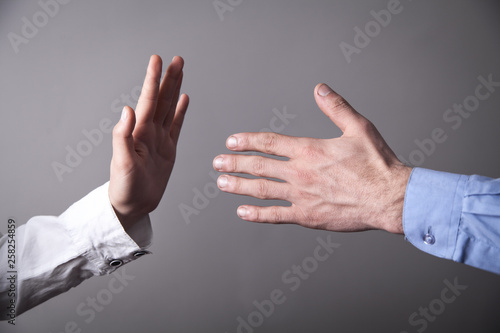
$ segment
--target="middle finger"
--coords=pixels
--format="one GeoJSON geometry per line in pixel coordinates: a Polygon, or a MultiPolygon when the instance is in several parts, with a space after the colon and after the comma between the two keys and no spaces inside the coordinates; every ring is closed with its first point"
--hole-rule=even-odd
{"type": "Polygon", "coordinates": [[[214,169],[220,172],[237,173],[243,173],[261,177],[277,178],[279,179],[286,180],[286,161],[282,161],[271,158],[259,156],[237,155],[232,155],[227,154],[223,155],[219,155],[214,159],[213,164],[214,169]]]}

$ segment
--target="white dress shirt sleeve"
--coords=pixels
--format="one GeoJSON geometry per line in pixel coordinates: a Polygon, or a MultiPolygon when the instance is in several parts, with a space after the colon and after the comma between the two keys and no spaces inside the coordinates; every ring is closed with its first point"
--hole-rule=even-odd
{"type": "Polygon", "coordinates": [[[119,267],[149,252],[145,250],[151,245],[152,231],[149,216],[144,216],[132,230],[125,231],[115,214],[108,197],[109,181],[69,207],[61,216],[40,216],[31,218],[26,224],[15,229],[15,264],[14,269],[8,264],[9,246],[9,234],[4,235],[0,240],[0,309],[1,320],[9,320],[37,305],[76,286],[92,276],[110,274],[119,267]]]}

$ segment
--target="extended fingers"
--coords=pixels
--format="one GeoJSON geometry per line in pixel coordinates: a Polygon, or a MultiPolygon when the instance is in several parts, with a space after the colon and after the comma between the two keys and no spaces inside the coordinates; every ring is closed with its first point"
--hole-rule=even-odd
{"type": "Polygon", "coordinates": [[[178,79],[176,88],[173,96],[171,100],[170,108],[167,113],[163,121],[163,126],[167,129],[171,127],[173,119],[174,118],[178,103],[180,102],[179,99],[183,78],[183,72],[181,72],[179,79],[178,79]]]}
{"type": "Polygon", "coordinates": [[[155,123],[163,124],[166,119],[172,119],[175,111],[175,106],[177,102],[180,86],[182,81],[184,61],[182,57],[176,55],[167,69],[160,87],[158,106],[154,119],[155,123]]]}
{"type": "Polygon", "coordinates": [[[299,138],[293,137],[275,133],[239,133],[231,136],[227,139],[226,144],[227,148],[234,151],[256,151],[268,154],[292,158],[294,156],[294,152],[298,147],[300,145],[299,138]]]}
{"type": "Polygon", "coordinates": [[[244,205],[237,208],[237,212],[238,216],[242,219],[247,221],[278,224],[296,223],[296,216],[293,205],[292,207],[276,206],[264,207],[244,205]]]}
{"type": "Polygon", "coordinates": [[[162,66],[162,59],[157,55],[151,56],[146,75],[139,100],[136,108],[137,120],[139,124],[147,122],[153,119],[157,106],[161,74],[162,66]]]}
{"type": "Polygon", "coordinates": [[[185,116],[189,103],[189,95],[183,94],[180,98],[178,104],[177,102],[176,106],[175,114],[172,121],[170,132],[170,135],[173,141],[177,144],[185,116]]]}
{"type": "Polygon", "coordinates": [[[275,181],[263,179],[250,179],[227,175],[223,175],[218,178],[217,183],[218,187],[223,191],[235,194],[250,196],[260,199],[271,200],[288,200],[289,196],[289,187],[287,183],[282,183],[275,181]]]}
{"type": "Polygon", "coordinates": [[[286,172],[286,162],[270,158],[258,156],[238,155],[219,155],[214,159],[213,164],[214,169],[220,172],[241,173],[249,174],[260,177],[278,178],[283,179],[286,172]]]}

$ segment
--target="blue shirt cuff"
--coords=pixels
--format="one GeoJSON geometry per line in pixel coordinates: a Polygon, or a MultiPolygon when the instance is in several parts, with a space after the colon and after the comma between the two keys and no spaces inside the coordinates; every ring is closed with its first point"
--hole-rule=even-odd
{"type": "Polygon", "coordinates": [[[449,259],[453,259],[454,252],[457,244],[457,239],[462,209],[462,205],[465,188],[469,176],[454,174],[419,168],[414,168],[412,172],[406,189],[403,216],[403,227],[406,238],[409,242],[419,249],[435,256],[449,259]]]}

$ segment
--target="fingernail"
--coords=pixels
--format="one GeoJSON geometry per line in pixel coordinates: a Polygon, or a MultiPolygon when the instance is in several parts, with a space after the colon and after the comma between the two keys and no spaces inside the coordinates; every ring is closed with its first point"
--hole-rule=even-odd
{"type": "Polygon", "coordinates": [[[237,215],[240,217],[245,217],[247,215],[248,211],[245,207],[239,207],[237,210],[237,215]]]}
{"type": "Polygon", "coordinates": [[[223,176],[219,177],[217,182],[219,187],[222,188],[223,188],[227,185],[228,181],[228,178],[226,176],[223,176]]]}
{"type": "Polygon", "coordinates": [[[222,168],[223,164],[223,158],[219,157],[220,158],[216,158],[214,162],[214,167],[218,170],[220,170],[222,168]]]}
{"type": "Polygon", "coordinates": [[[232,136],[228,138],[227,143],[228,148],[234,148],[236,147],[238,142],[237,143],[237,138],[233,136],[232,136]]]}
{"type": "Polygon", "coordinates": [[[128,117],[128,111],[127,113],[126,107],[124,107],[121,114],[121,119],[122,121],[126,121],[127,117],[128,117]]]}
{"type": "Polygon", "coordinates": [[[324,84],[320,86],[318,90],[318,94],[323,97],[325,97],[334,91],[328,86],[329,85],[324,84]]]}

